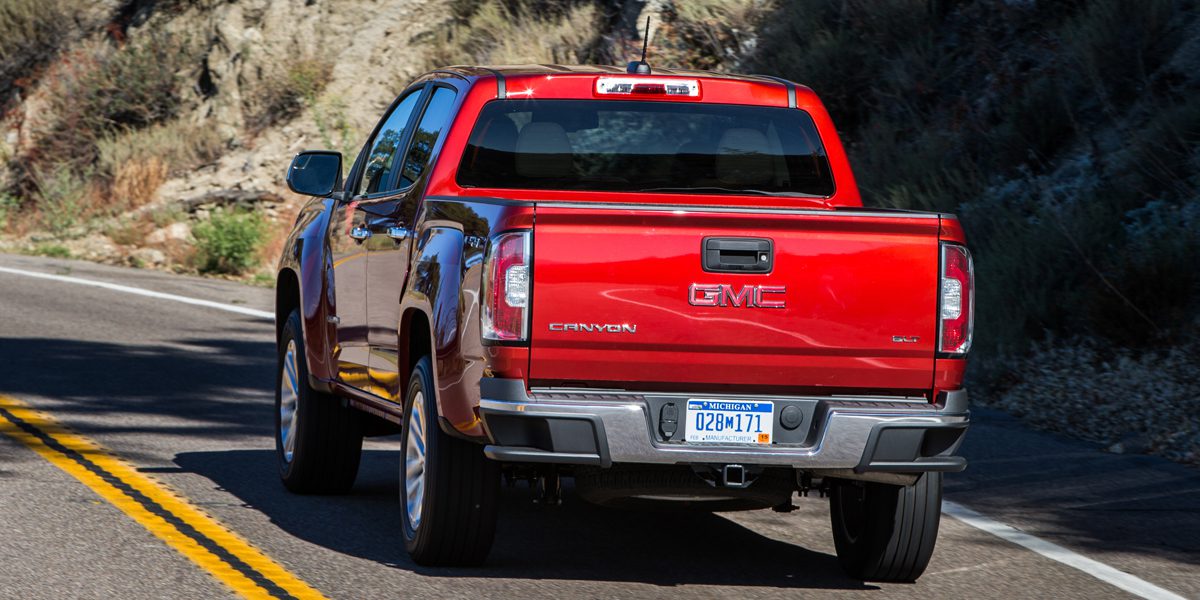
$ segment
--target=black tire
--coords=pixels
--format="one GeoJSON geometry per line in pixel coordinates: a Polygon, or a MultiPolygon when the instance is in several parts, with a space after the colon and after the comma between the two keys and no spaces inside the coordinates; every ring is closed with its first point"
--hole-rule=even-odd
{"type": "Polygon", "coordinates": [[[911,486],[899,486],[874,483],[836,480],[831,487],[830,503],[832,527],[838,559],[847,574],[857,579],[876,581],[914,582],[926,569],[935,547],[941,514],[942,473],[925,473],[911,486]]]}
{"type": "Polygon", "coordinates": [[[277,349],[277,372],[275,396],[275,435],[279,474],[284,485],[291,492],[305,494],[333,494],[347,492],[355,481],[360,461],[363,436],[360,416],[352,409],[342,406],[339,399],[312,389],[309,383],[300,313],[295,309],[287,317],[277,349]],[[285,449],[284,412],[285,396],[295,415],[288,428],[292,436],[290,457],[285,449]],[[290,349],[297,358],[292,364],[294,373],[286,371],[290,349]],[[288,394],[294,386],[294,396],[288,394]]]}
{"type": "Polygon", "coordinates": [[[440,429],[430,357],[420,358],[412,373],[405,402],[400,473],[400,492],[403,535],[406,549],[416,563],[427,566],[470,566],[482,564],[492,547],[498,516],[500,472],[499,464],[485,457],[481,445],[450,436],[440,429]],[[421,479],[423,492],[413,511],[409,507],[410,435],[419,439],[423,432],[425,451],[421,479]],[[415,406],[421,407],[416,419],[412,419],[415,406]],[[413,426],[423,428],[414,434],[413,426]]]}

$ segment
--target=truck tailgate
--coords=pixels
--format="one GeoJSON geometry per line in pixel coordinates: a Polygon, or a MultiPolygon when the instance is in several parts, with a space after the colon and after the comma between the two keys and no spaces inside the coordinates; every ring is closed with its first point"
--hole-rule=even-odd
{"type": "Polygon", "coordinates": [[[931,388],[935,357],[939,218],[935,215],[812,210],[769,210],[551,203],[537,205],[535,221],[530,376],[534,385],[640,390],[774,392],[848,391],[890,394],[931,388]],[[709,237],[767,239],[774,245],[770,273],[705,271],[701,241],[709,237]]]}

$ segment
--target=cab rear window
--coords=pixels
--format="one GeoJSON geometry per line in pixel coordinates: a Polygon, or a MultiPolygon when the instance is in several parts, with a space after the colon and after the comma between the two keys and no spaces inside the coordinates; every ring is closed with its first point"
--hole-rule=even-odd
{"type": "Polygon", "coordinates": [[[546,100],[512,99],[493,101],[485,105],[476,122],[457,172],[457,182],[464,187],[641,192],[763,193],[825,197],[833,194],[834,186],[825,152],[810,115],[798,109],[684,102],[591,100],[546,100]]]}

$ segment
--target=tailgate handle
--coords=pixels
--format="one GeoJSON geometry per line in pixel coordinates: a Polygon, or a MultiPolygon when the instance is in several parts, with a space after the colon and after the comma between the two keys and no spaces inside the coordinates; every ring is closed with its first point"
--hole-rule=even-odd
{"type": "Polygon", "coordinates": [[[773,267],[773,241],[765,238],[729,238],[707,237],[702,240],[703,269],[707,272],[754,273],[770,273],[773,267]]]}

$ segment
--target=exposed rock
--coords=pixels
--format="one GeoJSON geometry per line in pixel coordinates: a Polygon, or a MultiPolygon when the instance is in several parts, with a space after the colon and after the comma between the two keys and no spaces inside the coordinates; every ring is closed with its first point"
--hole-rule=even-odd
{"type": "Polygon", "coordinates": [[[971,398],[975,402],[1005,410],[1038,428],[1061,432],[1095,442],[1114,454],[1157,454],[1177,461],[1194,463],[1200,451],[1200,421],[1194,417],[1200,410],[1200,364],[1194,358],[1200,351],[1200,343],[1190,341],[1166,350],[1123,349],[1093,338],[1078,338],[1068,341],[1058,341],[1017,357],[996,357],[992,361],[1008,363],[1013,371],[1021,374],[1021,380],[1001,391],[985,390],[971,398]]]}
{"type": "Polygon", "coordinates": [[[221,206],[226,207],[234,206],[245,208],[253,208],[257,203],[264,202],[277,203],[282,202],[282,198],[272,192],[265,190],[218,189],[190,198],[180,201],[183,208],[190,212],[195,212],[202,208],[206,210],[221,206]]]}
{"type": "Polygon", "coordinates": [[[133,265],[138,266],[156,267],[165,265],[167,258],[165,253],[157,249],[151,248],[140,248],[130,253],[130,261],[133,265]]]}
{"type": "Polygon", "coordinates": [[[150,244],[157,244],[159,245],[174,241],[186,241],[189,237],[191,233],[191,227],[186,223],[180,222],[168,225],[150,232],[146,237],[145,241],[150,244]]]}
{"type": "Polygon", "coordinates": [[[99,234],[93,234],[84,237],[63,242],[64,246],[69,249],[72,256],[85,259],[106,262],[111,262],[117,259],[122,253],[121,249],[107,237],[99,234]]]}
{"type": "Polygon", "coordinates": [[[1145,434],[1137,433],[1130,433],[1125,435],[1122,439],[1108,448],[1108,451],[1117,454],[1141,454],[1147,452],[1150,448],[1151,440],[1145,434]]]}
{"type": "Polygon", "coordinates": [[[196,83],[188,98],[195,108],[189,118],[219,131],[230,143],[230,151],[212,167],[183,173],[160,188],[158,196],[168,204],[182,198],[189,213],[207,203],[249,205],[264,200],[282,201],[287,192],[282,180],[292,156],[300,150],[331,147],[341,151],[357,147],[382,111],[424,65],[424,49],[411,41],[424,32],[437,30],[451,15],[443,1],[399,0],[330,0],[315,3],[304,0],[245,0],[237,3],[196,4],[164,23],[169,31],[208,40],[194,75],[196,83]],[[264,74],[283,68],[296,56],[321,58],[332,64],[332,79],[315,106],[307,106],[298,117],[250,137],[246,130],[245,105],[264,74]]]}

